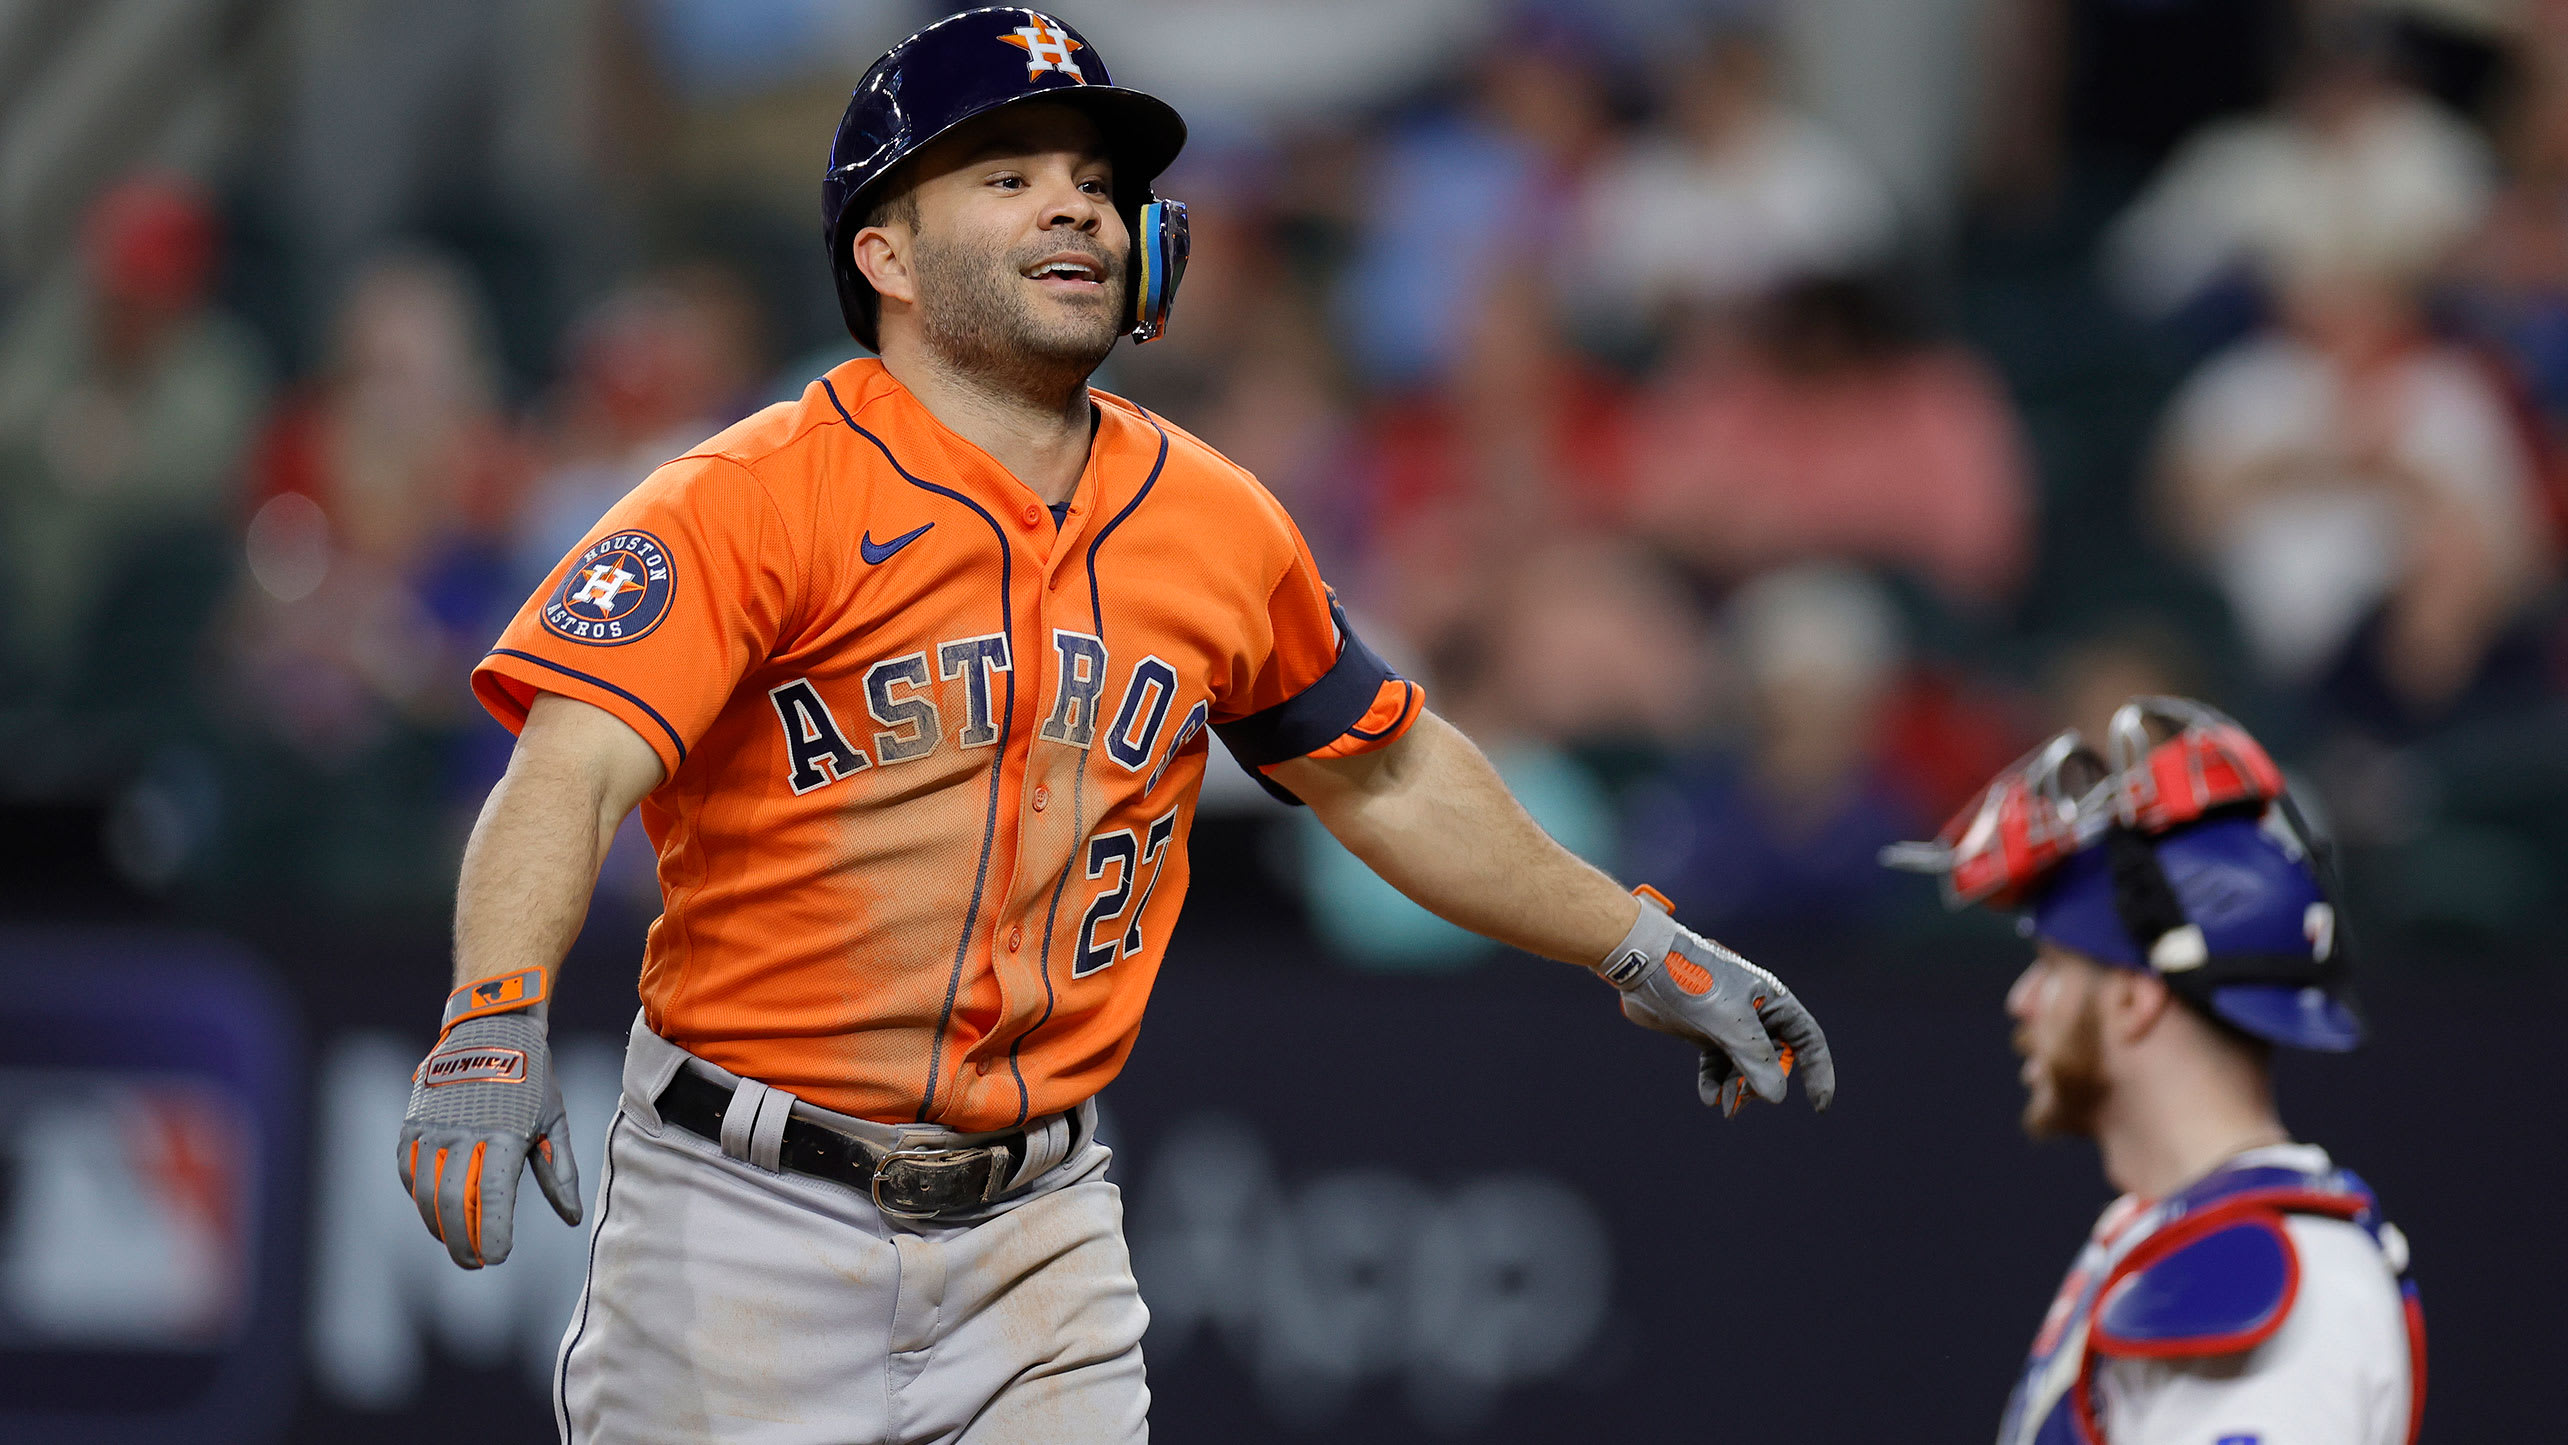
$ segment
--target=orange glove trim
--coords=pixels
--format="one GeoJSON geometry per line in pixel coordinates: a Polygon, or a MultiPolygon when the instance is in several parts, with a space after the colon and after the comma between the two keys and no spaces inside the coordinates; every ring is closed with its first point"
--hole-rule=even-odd
{"type": "Polygon", "coordinates": [[[476,1140],[466,1167],[463,1209],[468,1248],[477,1263],[482,1261],[481,1230],[481,1180],[487,1142],[476,1140]]]}
{"type": "Polygon", "coordinates": [[[442,1217],[442,1178],[446,1166],[449,1150],[442,1147],[436,1151],[434,1163],[434,1176],[432,1182],[431,1211],[435,1224],[434,1234],[442,1242],[446,1239],[442,1217]]]}

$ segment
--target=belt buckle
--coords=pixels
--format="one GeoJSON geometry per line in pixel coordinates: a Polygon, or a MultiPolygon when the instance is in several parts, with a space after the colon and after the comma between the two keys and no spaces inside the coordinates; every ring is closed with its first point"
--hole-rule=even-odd
{"type": "Polygon", "coordinates": [[[930,1148],[906,1146],[892,1150],[877,1161],[871,1183],[872,1198],[881,1213],[904,1220],[925,1220],[958,1206],[984,1203],[990,1176],[991,1151],[987,1147],[930,1148]],[[982,1167],[977,1179],[972,1172],[976,1164],[982,1167]]]}

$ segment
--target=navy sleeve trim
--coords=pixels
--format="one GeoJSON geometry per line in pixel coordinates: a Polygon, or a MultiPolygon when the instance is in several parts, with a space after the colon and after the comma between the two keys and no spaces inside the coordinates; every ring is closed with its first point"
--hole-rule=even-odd
{"type": "Polygon", "coordinates": [[[1341,641],[1338,659],[1323,676],[1291,698],[1247,717],[1213,727],[1239,762],[1253,770],[1313,753],[1355,730],[1372,707],[1384,683],[1401,680],[1353,631],[1334,598],[1330,607],[1341,641]]]}
{"type": "Polygon", "coordinates": [[[683,764],[687,755],[686,746],[677,731],[659,712],[643,699],[631,692],[602,678],[571,668],[534,654],[514,649],[501,648],[492,650],[492,656],[506,656],[528,662],[602,689],[635,705],[665,732],[676,751],[679,762],[683,764]]]}

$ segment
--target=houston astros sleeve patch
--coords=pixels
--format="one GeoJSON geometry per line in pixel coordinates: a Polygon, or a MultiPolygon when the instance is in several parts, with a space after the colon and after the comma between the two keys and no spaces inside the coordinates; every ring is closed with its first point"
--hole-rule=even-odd
{"type": "Polygon", "coordinates": [[[598,646],[619,646],[644,638],[667,617],[675,587],[674,565],[667,548],[655,535],[638,529],[622,529],[598,538],[577,556],[542,609],[544,628],[565,640],[598,646]]]}
{"type": "Polygon", "coordinates": [[[781,493],[736,458],[692,453],[663,465],[615,505],[522,604],[472,675],[475,695],[500,723],[516,731],[540,692],[563,695],[612,712],[657,750],[671,775],[727,705],[745,672],[771,653],[798,606],[803,575],[785,508],[804,497],[807,458],[766,458],[786,480],[781,493]]]}

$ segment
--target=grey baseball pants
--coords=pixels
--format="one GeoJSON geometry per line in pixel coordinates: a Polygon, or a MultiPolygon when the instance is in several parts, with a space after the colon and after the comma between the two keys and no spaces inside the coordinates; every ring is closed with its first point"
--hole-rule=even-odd
{"type": "MultiPolygon", "coordinates": [[[[556,1414],[564,1445],[720,1442],[724,1445],[995,1445],[1146,1441],[1148,1396],[1140,1343],[1147,1322],[1123,1239],[1119,1190],[1105,1179],[1110,1152],[1089,1139],[1019,1195],[959,1221],[912,1222],[886,1218],[859,1189],[802,1174],[768,1172],[691,1131],[661,1121],[651,1103],[680,1066],[729,1083],[733,1078],[648,1032],[637,1019],[627,1058],[622,1105],[608,1133],[586,1282],[556,1364],[556,1414]]],[[[885,1128],[794,1103],[795,1114],[868,1132],[885,1128]]]]}

